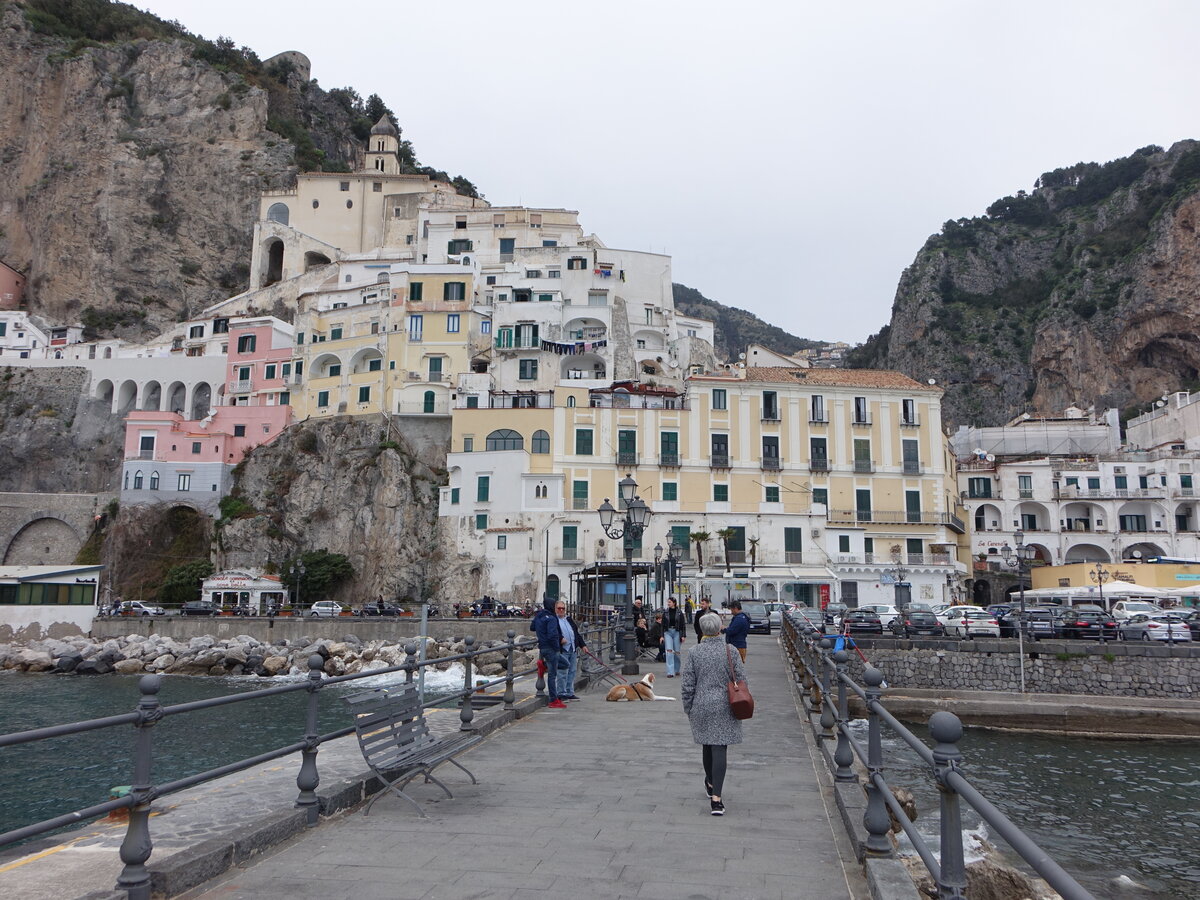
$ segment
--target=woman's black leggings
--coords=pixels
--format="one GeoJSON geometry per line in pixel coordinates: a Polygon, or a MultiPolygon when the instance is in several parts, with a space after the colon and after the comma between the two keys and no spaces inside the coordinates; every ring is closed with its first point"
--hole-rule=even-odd
{"type": "Polygon", "coordinates": [[[720,797],[722,793],[723,784],[726,773],[727,763],[727,745],[712,745],[704,744],[703,749],[703,762],[706,778],[712,786],[713,795],[720,797]]]}

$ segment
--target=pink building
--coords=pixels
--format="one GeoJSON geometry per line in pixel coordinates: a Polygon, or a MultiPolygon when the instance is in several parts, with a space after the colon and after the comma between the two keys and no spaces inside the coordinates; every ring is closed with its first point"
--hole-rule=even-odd
{"type": "Polygon", "coordinates": [[[252,448],[272,441],[291,422],[289,384],[294,383],[291,326],[271,317],[230,321],[224,405],[213,407],[211,413],[202,419],[185,419],[181,413],[147,410],[130,412],[127,417],[121,498],[124,503],[183,502],[213,513],[232,485],[232,470],[252,448]]]}
{"type": "Polygon", "coordinates": [[[25,277],[7,264],[0,262],[0,310],[8,310],[17,309],[23,301],[23,294],[26,281],[25,277]]]}

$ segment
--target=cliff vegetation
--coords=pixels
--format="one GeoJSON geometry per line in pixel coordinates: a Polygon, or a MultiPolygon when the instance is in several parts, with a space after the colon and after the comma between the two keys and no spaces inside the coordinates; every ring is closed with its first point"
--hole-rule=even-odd
{"type": "Polygon", "coordinates": [[[696,289],[677,283],[672,285],[675,307],[681,314],[715,321],[715,346],[718,356],[727,361],[735,361],[750,343],[757,343],[783,355],[792,355],[800,350],[821,346],[821,341],[797,337],[778,327],[767,323],[751,312],[726,305],[708,298],[696,289]]]}

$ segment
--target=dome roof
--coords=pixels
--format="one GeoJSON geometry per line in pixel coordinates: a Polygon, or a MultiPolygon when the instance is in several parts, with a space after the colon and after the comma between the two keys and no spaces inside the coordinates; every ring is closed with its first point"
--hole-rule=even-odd
{"type": "Polygon", "coordinates": [[[373,135],[385,135],[398,136],[397,129],[392,123],[388,115],[384,114],[372,128],[370,133],[373,135]]]}

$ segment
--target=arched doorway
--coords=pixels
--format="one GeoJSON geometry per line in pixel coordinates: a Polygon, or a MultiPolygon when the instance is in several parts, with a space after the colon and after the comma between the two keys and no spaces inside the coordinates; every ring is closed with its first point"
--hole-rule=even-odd
{"type": "Polygon", "coordinates": [[[196,385],[193,395],[192,406],[190,418],[194,420],[203,418],[209,414],[211,403],[212,394],[210,384],[203,382],[196,385]]]}
{"type": "Polygon", "coordinates": [[[283,275],[284,245],[281,239],[272,239],[266,244],[267,256],[267,268],[262,281],[262,286],[267,286],[282,280],[283,275]]]}
{"type": "Polygon", "coordinates": [[[435,412],[435,392],[431,391],[425,391],[423,395],[423,412],[427,414],[431,414],[435,412]]]}
{"type": "Polygon", "coordinates": [[[556,575],[552,574],[548,576],[546,586],[546,594],[548,599],[558,599],[560,590],[560,578],[556,575]]]}
{"type": "Polygon", "coordinates": [[[83,543],[69,525],[60,519],[49,517],[43,517],[28,523],[19,531],[6,548],[3,560],[4,565],[56,565],[72,562],[83,543]]]}
{"type": "Polygon", "coordinates": [[[144,387],[143,394],[142,409],[145,411],[158,411],[160,407],[161,397],[161,387],[158,381],[151,381],[144,387]]]}

